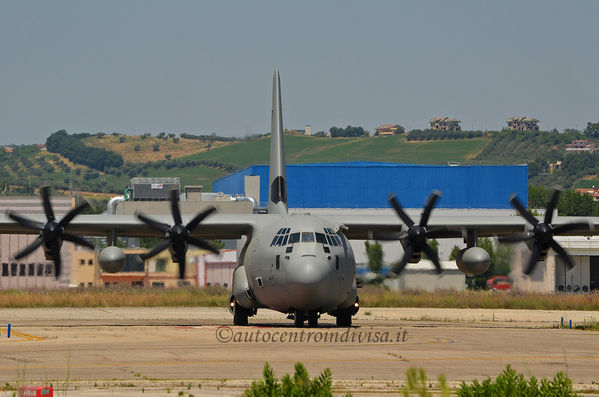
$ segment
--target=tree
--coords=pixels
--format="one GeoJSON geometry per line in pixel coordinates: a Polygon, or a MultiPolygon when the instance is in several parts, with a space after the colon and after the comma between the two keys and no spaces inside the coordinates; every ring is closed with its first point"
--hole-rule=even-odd
{"type": "Polygon", "coordinates": [[[488,269],[484,273],[474,276],[474,288],[478,289],[482,289],[486,288],[486,283],[487,279],[495,275],[503,275],[507,276],[510,272],[513,253],[513,249],[512,246],[507,244],[503,245],[494,245],[491,239],[485,237],[477,239],[477,246],[486,250],[489,254],[491,263],[488,269]]]}
{"type": "Polygon", "coordinates": [[[459,252],[461,249],[456,245],[454,245],[452,249],[448,259],[451,261],[456,260],[459,252]]]}
{"type": "Polygon", "coordinates": [[[585,135],[592,138],[599,138],[599,122],[591,123],[593,122],[588,122],[587,125],[586,129],[584,131],[585,135]]]}
{"type": "Polygon", "coordinates": [[[137,152],[141,151],[140,150],[140,145],[135,145],[134,147],[134,151],[137,152]]]}
{"type": "Polygon", "coordinates": [[[365,245],[366,251],[368,258],[368,267],[372,272],[376,273],[380,272],[383,266],[383,250],[381,245],[379,242],[375,242],[372,244],[369,243],[369,241],[365,241],[365,245]]]}
{"type": "Polygon", "coordinates": [[[153,147],[153,151],[155,152],[160,151],[160,145],[158,144],[154,144],[153,147]]]}
{"type": "Polygon", "coordinates": [[[345,128],[331,127],[329,130],[331,137],[355,137],[366,136],[370,134],[366,131],[361,127],[354,127],[349,125],[345,128]]]}
{"type": "Polygon", "coordinates": [[[322,137],[326,137],[329,135],[324,131],[318,131],[317,133],[313,134],[313,136],[322,137]]]}

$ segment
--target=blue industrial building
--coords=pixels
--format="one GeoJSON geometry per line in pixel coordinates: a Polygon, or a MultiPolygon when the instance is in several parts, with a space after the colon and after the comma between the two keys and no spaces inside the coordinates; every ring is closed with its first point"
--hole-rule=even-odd
{"type": "MultiPolygon", "coordinates": [[[[421,208],[432,190],[437,189],[444,193],[438,203],[437,208],[484,209],[510,209],[509,196],[515,192],[526,205],[528,201],[528,165],[506,166],[481,166],[477,165],[453,166],[400,164],[376,162],[345,162],[341,163],[296,164],[286,165],[288,198],[289,208],[389,208],[388,194],[395,193],[405,208],[421,208]]],[[[244,177],[250,175],[260,176],[260,206],[265,206],[268,199],[269,165],[253,165],[213,182],[213,192],[244,195],[244,177]]]]}

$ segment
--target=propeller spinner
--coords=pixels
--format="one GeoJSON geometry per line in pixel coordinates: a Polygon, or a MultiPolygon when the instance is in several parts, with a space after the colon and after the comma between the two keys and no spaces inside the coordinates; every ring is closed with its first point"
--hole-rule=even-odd
{"type": "Polygon", "coordinates": [[[206,241],[192,237],[191,234],[206,217],[213,213],[216,209],[211,207],[195,216],[187,225],[183,225],[180,211],[177,199],[177,190],[171,190],[169,197],[173,219],[175,224],[172,227],[166,224],[157,221],[141,213],[137,214],[137,217],[151,228],[166,234],[165,239],[140,257],[145,260],[154,256],[168,248],[172,249],[173,255],[173,261],[179,263],[179,278],[183,279],[185,271],[185,260],[188,244],[219,254],[219,250],[206,241]]]}
{"type": "Polygon", "coordinates": [[[25,228],[39,231],[39,235],[35,241],[14,256],[17,260],[29,255],[42,245],[47,259],[53,260],[55,267],[55,275],[57,279],[60,276],[61,270],[61,261],[60,251],[63,240],[70,241],[74,243],[92,249],[96,248],[93,244],[78,236],[65,232],[65,229],[73,219],[90,205],[85,201],[80,204],[67,213],[61,220],[57,222],[50,201],[50,195],[48,186],[44,186],[39,189],[47,222],[45,224],[35,221],[29,219],[11,212],[7,213],[10,218],[25,228]]]}
{"type": "Polygon", "coordinates": [[[433,209],[437,201],[441,195],[441,191],[435,190],[430,195],[425,205],[419,224],[415,224],[413,220],[409,217],[402,207],[394,194],[389,196],[389,200],[396,213],[402,221],[408,228],[406,232],[393,240],[399,239],[402,243],[404,250],[404,255],[400,260],[392,264],[391,272],[397,275],[401,273],[409,261],[412,256],[420,256],[423,252],[432,261],[436,269],[437,273],[441,273],[442,270],[438,256],[435,250],[428,244],[427,240],[433,238],[454,238],[463,236],[461,231],[439,229],[427,230],[428,222],[433,209]]]}
{"type": "Polygon", "coordinates": [[[590,225],[585,222],[574,222],[554,227],[551,225],[553,214],[558,202],[561,190],[556,188],[552,192],[551,197],[546,207],[546,211],[542,222],[535,218],[523,205],[514,193],[510,198],[510,202],[520,215],[532,225],[533,229],[529,231],[499,238],[499,242],[504,243],[511,243],[526,242],[532,252],[528,263],[524,271],[525,274],[530,275],[534,269],[538,261],[542,261],[546,259],[547,252],[551,248],[561,257],[570,269],[574,267],[571,259],[566,251],[553,237],[559,235],[574,231],[585,231],[590,230],[590,225]]]}

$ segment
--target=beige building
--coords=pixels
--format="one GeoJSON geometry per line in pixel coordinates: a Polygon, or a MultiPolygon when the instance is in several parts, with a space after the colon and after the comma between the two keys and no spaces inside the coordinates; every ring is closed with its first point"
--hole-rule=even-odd
{"type": "Polygon", "coordinates": [[[387,125],[382,125],[378,127],[375,129],[376,133],[376,135],[381,136],[390,136],[395,135],[400,126],[397,124],[385,124],[387,125]]]}
{"type": "MultiPolygon", "coordinates": [[[[53,260],[47,260],[41,247],[37,249],[27,257],[15,261],[14,256],[37,239],[38,234],[31,234],[27,235],[21,234],[1,234],[0,239],[0,259],[1,263],[0,280],[0,289],[54,288],[67,287],[70,281],[70,275],[71,259],[73,251],[73,244],[69,242],[64,242],[61,251],[63,261],[61,274],[58,280],[55,276],[53,260]]],[[[40,197],[22,196],[13,196],[0,199],[0,211],[5,212],[11,210],[20,215],[26,216],[44,215],[40,197]]],[[[52,196],[51,201],[56,218],[60,219],[73,208],[74,199],[67,197],[56,197],[52,196]]]]}
{"type": "Polygon", "coordinates": [[[431,129],[441,131],[461,131],[461,128],[459,124],[461,121],[453,118],[445,117],[437,117],[430,120],[431,129]]]}

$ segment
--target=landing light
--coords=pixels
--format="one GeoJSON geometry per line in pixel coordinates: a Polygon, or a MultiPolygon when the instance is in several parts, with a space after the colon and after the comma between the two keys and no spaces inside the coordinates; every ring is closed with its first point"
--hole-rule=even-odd
{"type": "Polygon", "coordinates": [[[357,302],[355,302],[354,305],[355,308],[358,308],[359,307],[359,303],[357,302]]]}

